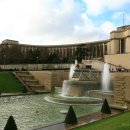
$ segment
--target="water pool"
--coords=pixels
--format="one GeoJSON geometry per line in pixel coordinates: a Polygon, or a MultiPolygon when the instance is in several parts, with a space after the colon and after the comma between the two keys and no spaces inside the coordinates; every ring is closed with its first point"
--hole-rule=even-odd
{"type": "MultiPolygon", "coordinates": [[[[17,126],[19,130],[24,130],[28,128],[32,128],[34,127],[47,125],[51,123],[59,122],[64,120],[65,116],[65,115],[59,112],[62,110],[64,110],[70,108],[68,107],[70,106],[51,103],[50,103],[44,100],[45,96],[49,95],[47,94],[41,94],[37,95],[33,95],[21,96],[1,97],[0,100],[0,130],[3,130],[9,116],[12,115],[13,115],[16,122],[17,126]]],[[[74,109],[77,115],[78,116],[85,115],[98,111],[100,111],[101,106],[99,105],[82,105],[78,106],[73,106],[74,109]]]]}

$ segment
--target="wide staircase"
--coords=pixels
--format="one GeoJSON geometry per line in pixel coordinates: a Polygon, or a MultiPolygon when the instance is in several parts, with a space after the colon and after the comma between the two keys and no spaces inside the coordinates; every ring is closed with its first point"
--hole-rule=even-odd
{"type": "Polygon", "coordinates": [[[114,88],[114,103],[120,104],[121,105],[125,105],[125,77],[122,75],[118,76],[115,77],[114,88]]]}
{"type": "Polygon", "coordinates": [[[114,86],[114,100],[113,104],[110,104],[111,108],[113,108],[123,110],[127,110],[126,99],[126,93],[127,89],[125,89],[130,87],[126,85],[128,84],[127,83],[129,79],[129,78],[126,77],[128,76],[124,76],[123,73],[118,73],[115,75],[114,86]]]}
{"type": "Polygon", "coordinates": [[[21,81],[29,92],[40,92],[38,93],[42,92],[46,92],[43,85],[41,85],[37,79],[34,79],[36,78],[27,71],[16,71],[15,73],[14,71],[15,76],[21,81]]]}

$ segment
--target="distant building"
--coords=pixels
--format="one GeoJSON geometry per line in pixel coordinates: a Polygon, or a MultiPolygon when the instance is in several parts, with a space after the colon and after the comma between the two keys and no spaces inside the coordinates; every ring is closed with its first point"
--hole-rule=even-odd
{"type": "Polygon", "coordinates": [[[7,39],[3,41],[2,40],[2,44],[0,44],[0,50],[2,50],[2,48],[10,47],[15,45],[20,47],[23,54],[26,55],[29,50],[33,51],[37,49],[40,51],[40,50],[45,49],[48,54],[45,55],[50,55],[55,53],[56,54],[60,57],[60,60],[67,58],[68,60],[68,62],[74,61],[74,59],[78,58],[82,60],[83,58],[84,60],[91,59],[98,59],[103,60],[105,54],[107,54],[107,43],[110,41],[108,40],[92,42],[89,42],[76,44],[60,45],[47,45],[49,46],[41,45],[35,45],[21,44],[17,41],[13,40],[9,40],[7,39]]]}
{"type": "Polygon", "coordinates": [[[32,50],[30,51],[38,50],[44,52],[41,54],[45,56],[49,56],[55,54],[58,56],[59,63],[63,61],[63,59],[67,59],[67,62],[73,62],[74,60],[79,58],[80,60],[84,59],[85,60],[89,60],[94,59],[103,60],[116,65],[120,65],[122,66],[130,69],[130,25],[129,25],[127,26],[118,27],[117,30],[111,32],[110,35],[110,39],[106,40],[90,42],[81,43],[75,44],[77,43],[62,45],[36,45],[22,44],[15,40],[11,40],[7,39],[3,41],[2,42],[0,45],[0,52],[1,52],[3,48],[14,46],[19,46],[21,51],[24,55],[26,57],[28,51],[32,50]]]}

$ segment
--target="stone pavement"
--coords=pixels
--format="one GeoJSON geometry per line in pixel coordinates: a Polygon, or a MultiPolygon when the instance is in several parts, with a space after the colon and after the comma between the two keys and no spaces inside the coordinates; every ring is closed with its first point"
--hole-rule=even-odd
{"type": "Polygon", "coordinates": [[[72,130],[74,128],[87,124],[92,122],[97,121],[101,119],[105,118],[118,114],[122,112],[122,111],[112,109],[112,114],[102,114],[101,112],[97,112],[84,116],[78,118],[78,124],[72,125],[66,124],[63,122],[58,123],[47,126],[37,128],[31,129],[29,130],[72,130]]]}
{"type": "Polygon", "coordinates": [[[42,127],[42,126],[37,128],[29,129],[26,130],[66,130],[65,126],[66,125],[62,122],[54,124],[53,124],[46,126],[42,127]]]}

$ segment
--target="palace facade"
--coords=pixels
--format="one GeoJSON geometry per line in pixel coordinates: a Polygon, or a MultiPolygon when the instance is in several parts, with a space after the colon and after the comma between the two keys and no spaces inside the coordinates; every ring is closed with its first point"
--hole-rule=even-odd
{"type": "Polygon", "coordinates": [[[117,30],[111,32],[110,35],[110,40],[107,44],[107,55],[104,56],[104,60],[107,62],[111,63],[115,65],[116,65],[120,66],[119,65],[128,69],[130,69],[130,25],[128,25],[126,26],[118,27],[117,30]]]}
{"type": "Polygon", "coordinates": [[[2,55],[7,55],[5,54],[4,54],[7,48],[11,48],[11,47],[15,46],[21,50],[22,54],[26,57],[29,51],[33,51],[31,52],[38,50],[41,52],[43,52],[42,55],[46,55],[44,56],[48,57],[52,55],[52,58],[54,58],[56,54],[57,55],[60,61],[58,63],[63,61],[63,60],[67,59],[66,62],[70,63],[74,61],[76,59],[82,60],[82,59],[86,60],[95,59],[103,60],[105,54],[107,54],[107,43],[110,41],[108,40],[92,42],[81,43],[77,44],[59,45],[50,45],[46,46],[38,45],[34,45],[22,44],[17,41],[13,40],[5,39],[7,40],[2,41],[2,43],[0,45],[0,51],[1,51],[5,50],[2,55]]]}
{"type": "MultiPolygon", "coordinates": [[[[56,62],[64,62],[62,61],[66,59],[66,62],[70,63],[74,61],[74,59],[77,59],[82,60],[82,59],[86,60],[97,59],[102,61],[106,61],[113,64],[117,65],[121,65],[127,68],[130,68],[130,25],[128,25],[126,26],[118,27],[117,30],[111,32],[110,35],[110,39],[106,40],[91,42],[80,43],[76,44],[77,43],[72,44],[58,45],[36,45],[22,44],[18,42],[20,41],[11,40],[7,39],[3,41],[2,42],[0,45],[0,54],[7,58],[5,53],[7,48],[10,48],[14,46],[18,47],[22,54],[23,54],[25,58],[30,50],[32,52],[37,50],[39,50],[38,51],[43,53],[41,54],[45,56],[43,57],[51,57],[53,60],[54,56],[57,56],[58,58],[56,62]]],[[[38,56],[36,55],[34,56],[38,58],[38,56]]]]}

